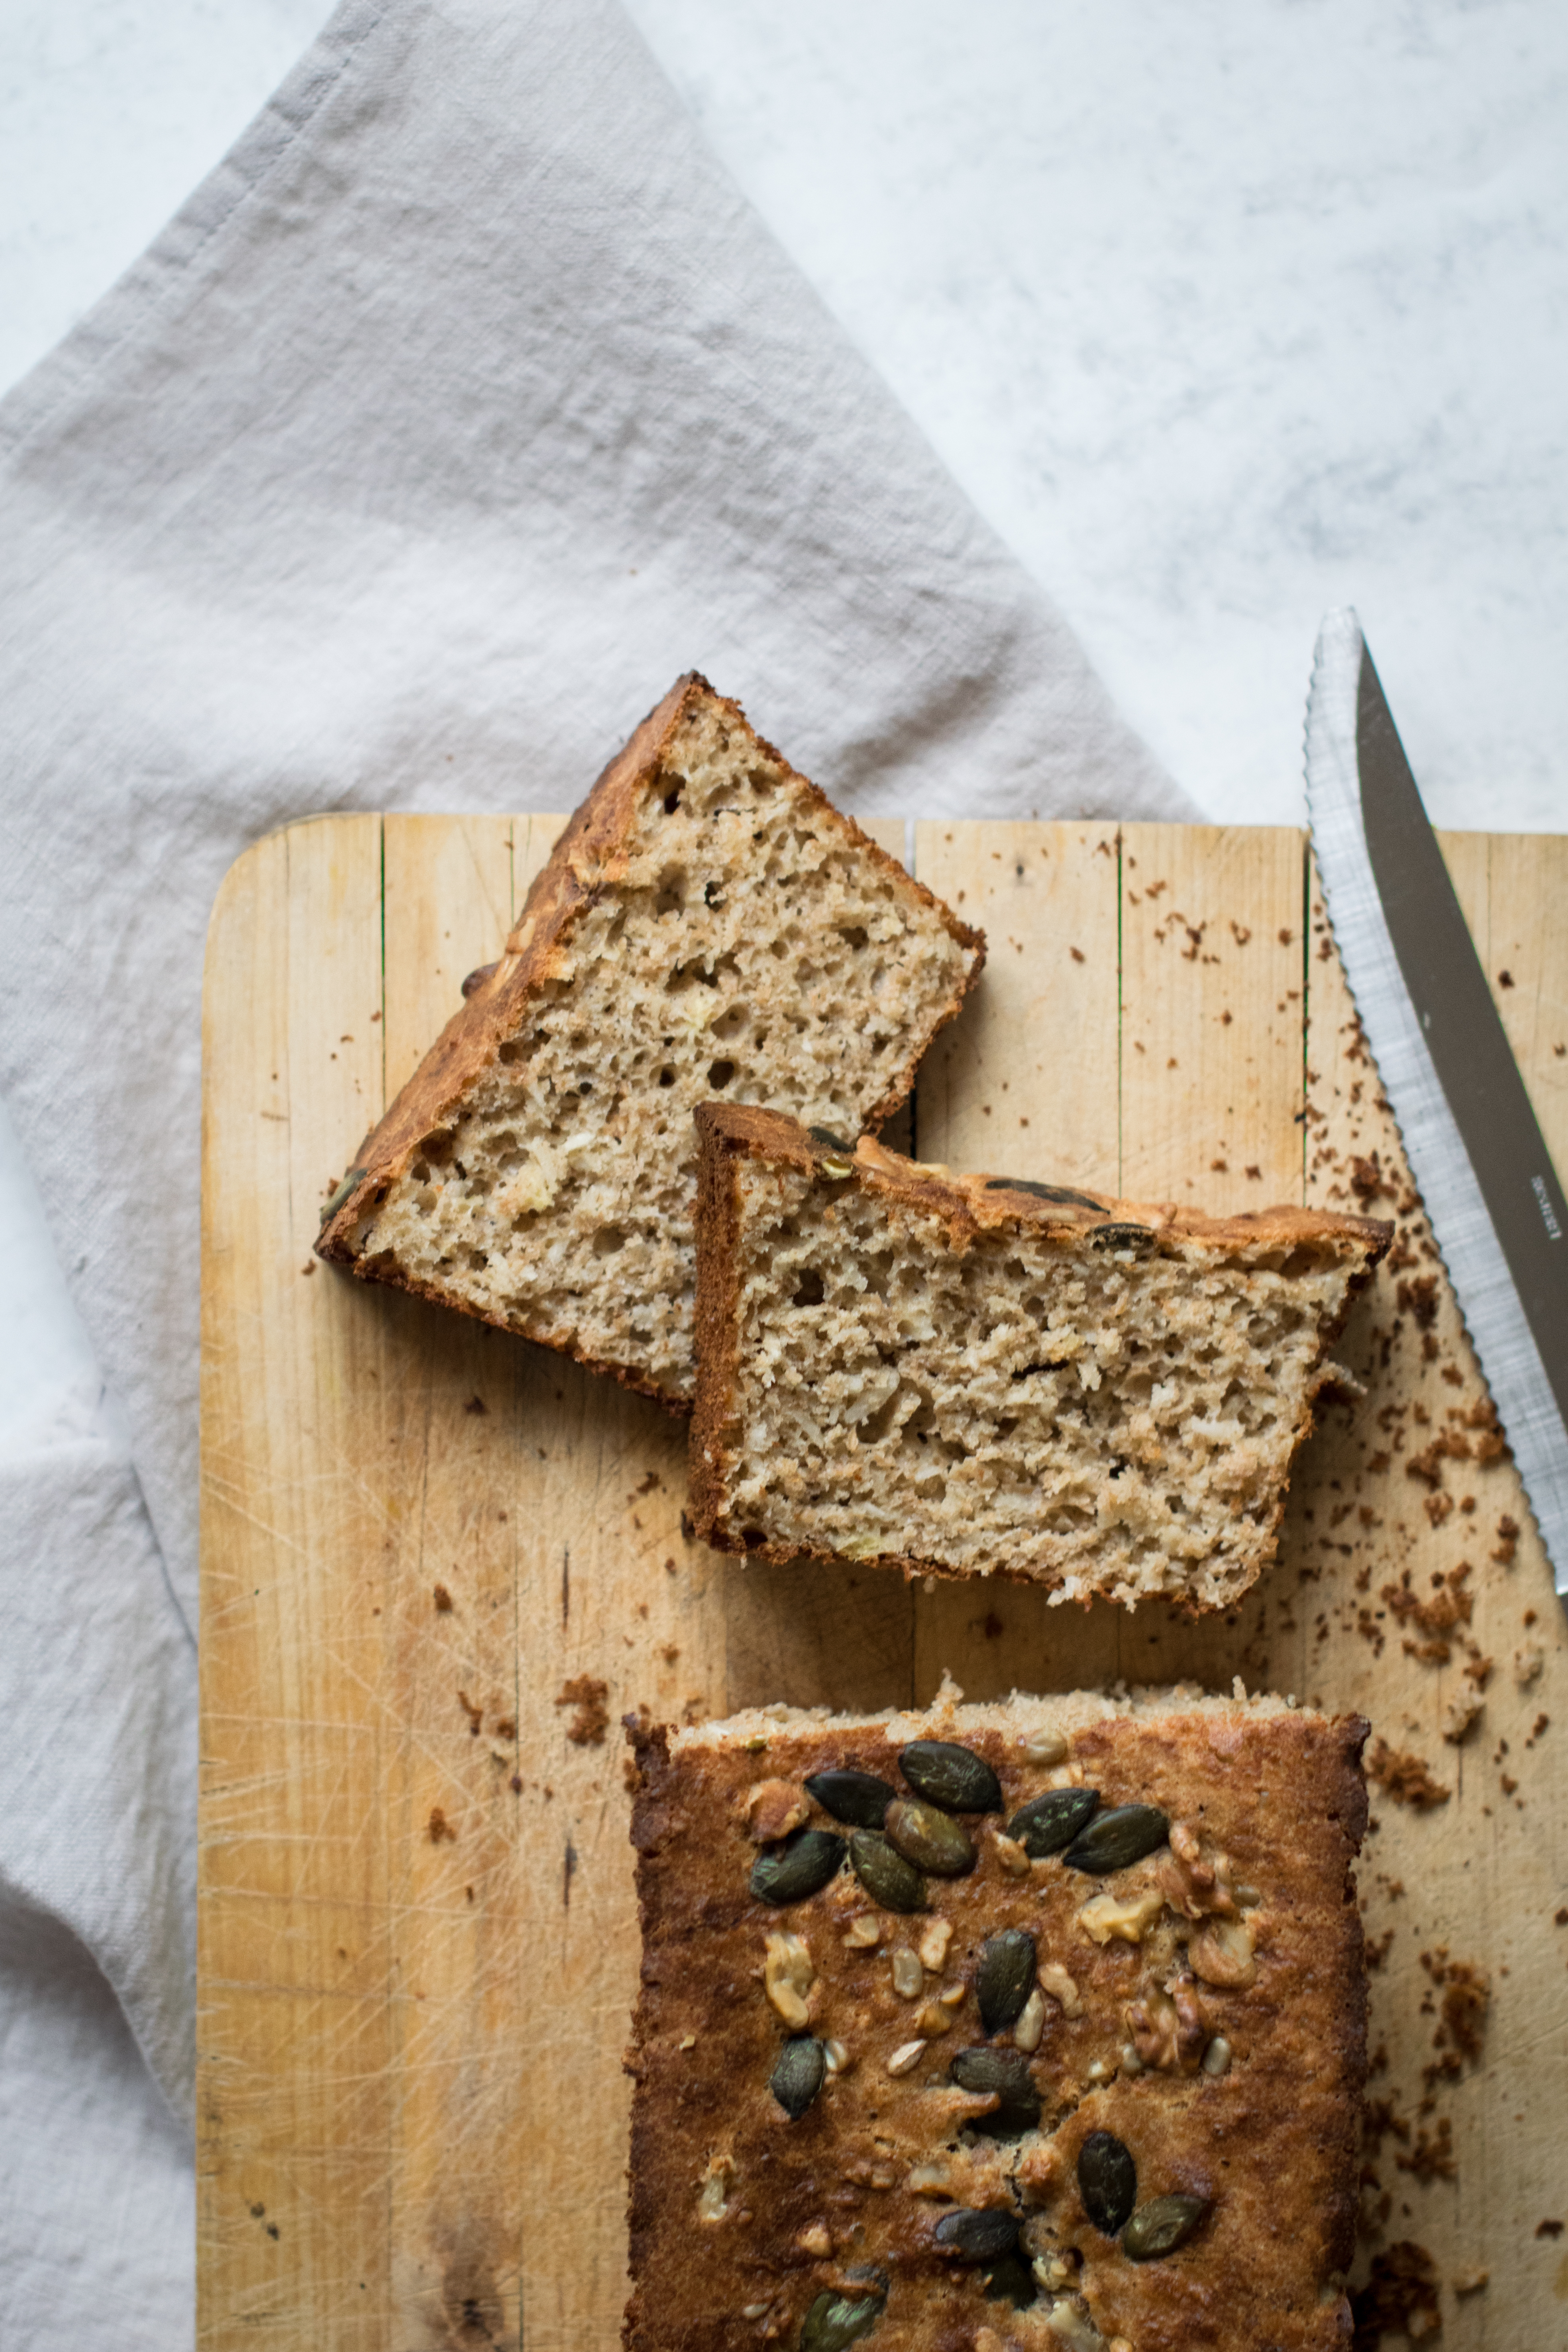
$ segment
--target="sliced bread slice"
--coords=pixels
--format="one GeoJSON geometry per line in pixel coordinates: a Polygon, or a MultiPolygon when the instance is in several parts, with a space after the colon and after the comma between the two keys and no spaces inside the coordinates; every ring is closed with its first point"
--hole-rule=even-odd
{"type": "Polygon", "coordinates": [[[502,959],[479,983],[356,1155],[326,1214],[317,1248],[328,1259],[552,1346],[683,1411],[691,1398],[696,1142],[693,1108],[718,1096],[774,1105],[823,1126],[875,1127],[901,1105],[930,1039],[956,1011],[984,962],[984,943],[751,730],[741,709],[694,674],[679,680],[598,780],[533,886],[502,959]]]}
{"type": "Polygon", "coordinates": [[[763,1110],[702,1108],[698,1304],[699,1387],[689,1456],[697,1530],[714,1547],[782,1561],[804,1553],[963,1579],[994,1572],[1047,1586],[1053,1601],[1168,1596],[1195,1612],[1229,1607],[1273,1555],[1293,1452],[1311,1428],[1314,1395],[1334,1374],[1324,1351],[1393,1235],[1388,1224],[1287,1207],[1227,1219],[913,1163],[863,1138],[853,1152],[763,1110]]]}

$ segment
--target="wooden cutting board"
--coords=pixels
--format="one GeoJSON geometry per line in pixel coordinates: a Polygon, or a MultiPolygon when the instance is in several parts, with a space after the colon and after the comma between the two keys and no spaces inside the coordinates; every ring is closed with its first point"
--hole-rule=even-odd
{"type": "MultiPolygon", "coordinates": [[[[983,988],[921,1076],[914,1128],[921,1157],[1226,1210],[1305,1199],[1399,1213],[1401,1242],[1340,1349],[1368,1394],[1331,1412],[1300,1462],[1278,1565],[1229,1618],[1193,1625],[1163,1610],[1053,1610],[1030,1591],[739,1565],[684,1538],[682,1424],[542,1350],[319,1266],[310,1254],[323,1193],[456,1004],[462,975],[497,954],[558,820],[337,816],[258,843],[226,877],[209,936],[205,1020],[199,2330],[204,2346],[597,2352],[616,2343],[624,2279],[625,2041],[637,1960],[619,1716],[702,1716],[773,1699],[856,1707],[929,1699],[946,1666],[971,1696],[1131,1680],[1264,1685],[1367,1715],[1394,1756],[1360,1872],[1373,1977],[1374,2109],[1363,2256],[1426,2279],[1450,2347],[1568,2345],[1568,1839],[1562,1822],[1563,1621],[1508,1458],[1487,1460],[1484,1392],[1419,1216],[1295,831],[970,823],[913,827],[915,870],[991,938],[983,988]],[[1445,1711],[1489,1658],[1481,1717],[1461,1746],[1444,1740],[1445,1711]]],[[[1444,846],[1557,1164],[1568,1161],[1568,842],[1463,835],[1444,846]]]]}

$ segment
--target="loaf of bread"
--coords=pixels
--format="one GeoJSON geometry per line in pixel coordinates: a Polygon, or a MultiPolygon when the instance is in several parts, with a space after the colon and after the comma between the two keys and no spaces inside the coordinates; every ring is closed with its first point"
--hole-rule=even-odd
{"type": "Polygon", "coordinates": [[[696,1105],[720,1097],[778,1106],[814,1124],[876,1127],[903,1102],[922,1052],[978,977],[984,944],[750,729],[742,711],[694,674],[680,680],[604,772],[535,882],[502,959],[479,982],[360,1150],[330,1202],[318,1245],[321,1256],[565,1351],[681,1411],[691,1401],[696,1105]]]}
{"type": "Polygon", "coordinates": [[[1084,1695],[855,1717],[773,1707],[689,1730],[633,1727],[639,1779],[633,1822],[644,1950],[634,2033],[627,2352],[728,2352],[752,2343],[822,2352],[1166,2352],[1215,2347],[1324,2352],[1350,2341],[1344,2276],[1352,2251],[1365,2057],[1365,1974],[1352,1865],[1366,1821],[1360,1718],[1331,1720],[1277,1699],[1215,1699],[1181,1689],[1110,1698],[1084,1695]]]}
{"type": "Polygon", "coordinates": [[[1226,1219],[910,1162],[863,1138],[856,1149],[767,1111],[707,1106],[697,1113],[702,1138],[698,1304],[699,1391],[689,1452],[693,1519],[709,1544],[779,1561],[805,1553],[957,1578],[1001,1573],[1047,1586],[1054,1600],[1164,1596],[1197,1612],[1229,1607],[1273,1554],[1293,1451],[1310,1428],[1317,1389],[1334,1373],[1324,1350],[1392,1235],[1386,1223],[1287,1207],[1226,1219]]]}

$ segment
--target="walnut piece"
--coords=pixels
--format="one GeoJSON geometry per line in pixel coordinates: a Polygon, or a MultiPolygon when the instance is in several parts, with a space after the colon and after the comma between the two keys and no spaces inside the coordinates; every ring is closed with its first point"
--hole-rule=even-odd
{"type": "Polygon", "coordinates": [[[1098,1945],[1104,1946],[1114,1938],[1136,1945],[1141,1943],[1163,1909],[1164,1896],[1156,1886],[1123,1897],[1106,1891],[1091,1898],[1078,1913],[1079,1926],[1098,1945]]]}
{"type": "Polygon", "coordinates": [[[1123,2015],[1139,2063],[1150,2070],[1191,2074],[1198,2071],[1210,2037],[1209,2022],[1192,1977],[1178,1973],[1164,1987],[1147,1985],[1140,1996],[1125,2007],[1123,2015]]]}
{"type": "Polygon", "coordinates": [[[800,1787],[778,1778],[752,1784],[743,1802],[748,1837],[757,1844],[779,1842],[807,1819],[810,1810],[809,1802],[800,1787]]]}
{"type": "Polygon", "coordinates": [[[1169,1837],[1170,1853],[1155,1865],[1155,1876],[1166,1902],[1180,1915],[1195,1923],[1210,1916],[1234,1917],[1237,1908],[1229,1860],[1224,1853],[1215,1853],[1205,1861],[1202,1856],[1199,1836],[1190,1824],[1173,1822],[1169,1837]]]}
{"type": "Polygon", "coordinates": [[[805,1940],[792,1932],[774,1932],[767,1936],[764,1970],[766,1996],[782,2021],[793,2032],[802,2032],[809,2021],[808,1998],[815,1980],[815,1969],[805,1940]]]}
{"type": "Polygon", "coordinates": [[[1257,1969],[1254,1955],[1254,1933],[1249,1921],[1239,1919],[1214,1919],[1200,1929],[1188,1947],[1188,1963],[1195,1976],[1215,1986],[1229,1990],[1247,1989],[1256,1981],[1257,1969]]]}

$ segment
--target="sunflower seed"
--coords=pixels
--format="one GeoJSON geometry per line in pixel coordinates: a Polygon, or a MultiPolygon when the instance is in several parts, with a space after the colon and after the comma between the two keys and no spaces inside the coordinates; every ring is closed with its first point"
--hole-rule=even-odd
{"type": "Polygon", "coordinates": [[[1023,2011],[1034,1985],[1037,1949],[1034,1937],[1026,1930],[1011,1927],[987,1939],[982,1947],[975,1979],[975,1990],[984,2030],[989,2036],[1014,2023],[1023,2011]]]}
{"type": "Polygon", "coordinates": [[[1137,2191],[1137,2174],[1134,2159],[1123,2141],[1110,2132],[1099,2130],[1089,2133],[1081,2145],[1077,2166],[1077,2177],[1083,2207],[1093,2225],[1106,2237],[1116,2238],[1135,2209],[1137,2191]]]}
{"type": "Polygon", "coordinates": [[[935,2243],[964,2261],[978,2263],[995,2263],[1013,2250],[1017,2239],[1019,2223],[1014,2214],[995,2209],[957,2209],[946,2212],[935,2226],[935,2243]]]}
{"type": "Polygon", "coordinates": [[[978,2045],[958,2053],[949,2066],[949,2080],[956,2086],[974,2095],[998,2095],[998,2109],[974,2119],[971,2127],[989,2137],[1013,2140],[1038,2124],[1042,2103],[1034,2084],[1026,2057],[1016,2050],[978,2045]]]}
{"type": "Polygon", "coordinates": [[[1068,1845],[1092,1817],[1100,1804],[1099,1792],[1087,1787],[1068,1787],[1049,1790],[1027,1801],[1014,1816],[1007,1828],[1007,1835],[1021,1843],[1031,1860],[1045,1858],[1068,1845]]]}
{"type": "Polygon", "coordinates": [[[1131,1252],[1142,1256],[1152,1253],[1157,1244],[1154,1231],[1134,1223],[1111,1222],[1091,1229],[1089,1237],[1090,1246],[1098,1251],[1116,1253],[1131,1252]]]}
{"type": "Polygon", "coordinates": [[[368,1172],[364,1166],[357,1165],[349,1170],[329,1196],[321,1213],[320,1223],[322,1227],[336,1214],[368,1172]]]}
{"type": "Polygon", "coordinates": [[[899,1852],[918,1868],[941,1876],[963,1876],[974,1867],[977,1851],[966,1830],[954,1817],[919,1799],[898,1799],[889,1807],[883,1832],[899,1852]]]}
{"type": "Polygon", "coordinates": [[[886,2290],[876,2290],[857,2297],[830,2290],[818,2294],[807,2310],[799,2340],[799,2352],[847,2352],[847,2348],[868,2334],[881,2315],[886,2300],[886,2290]]]}
{"type": "Polygon", "coordinates": [[[1155,2199],[1134,2212],[1121,2232],[1121,2250],[1130,2259],[1139,2262],[1162,2258],[1178,2248],[1193,2234],[1208,2210],[1209,2200],[1194,2195],[1176,2193],[1155,2199]]]}
{"type": "Polygon", "coordinates": [[[996,1773],[982,1757],[955,1743],[922,1740],[910,1743],[900,1751],[899,1761],[903,1777],[919,1796],[949,1813],[976,1813],[1001,1811],[1003,1799],[996,1773]]]}
{"type": "Polygon", "coordinates": [[[1161,1810],[1145,1804],[1129,1804],[1100,1812],[1062,1855],[1065,1866],[1100,1876],[1128,1867],[1166,1843],[1170,1821],[1161,1810]]]}
{"type": "Polygon", "coordinates": [[[820,2093],[827,2068],[824,2044],[813,2036],[800,2036],[784,2042],[771,2077],[769,2086],[773,2095],[793,2122],[801,2119],[820,2093]]]}
{"type": "Polygon", "coordinates": [[[927,1889],[920,1872],[878,1831],[856,1830],[848,1842],[852,1867],[865,1890],[881,1907],[902,1915],[923,1910],[927,1905],[927,1889]]]}
{"type": "Polygon", "coordinates": [[[816,1802],[835,1819],[847,1824],[879,1831],[888,1807],[897,1794],[892,1785],[869,1773],[844,1767],[808,1776],[804,1785],[816,1802]]]}
{"type": "Polygon", "coordinates": [[[837,1873],[845,1858],[846,1842],[834,1833],[812,1829],[800,1830],[784,1843],[759,1854],[751,1873],[750,1888],[752,1898],[777,1906],[801,1902],[818,1892],[837,1873]]]}

